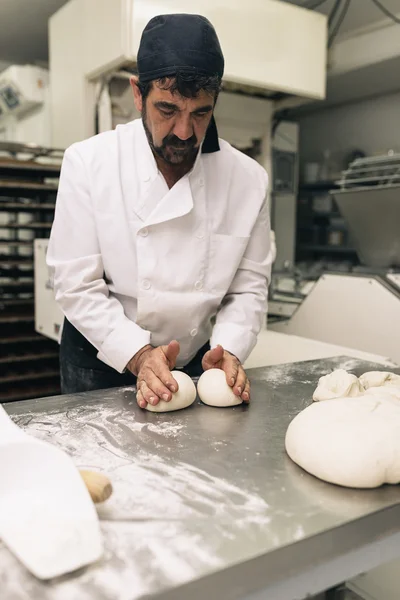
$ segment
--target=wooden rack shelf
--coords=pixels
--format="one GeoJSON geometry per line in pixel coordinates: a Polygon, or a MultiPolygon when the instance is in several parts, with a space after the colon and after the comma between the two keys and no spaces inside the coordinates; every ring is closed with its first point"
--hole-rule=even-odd
{"type": "Polygon", "coordinates": [[[58,353],[54,351],[52,352],[46,352],[34,354],[22,355],[13,355],[2,358],[0,356],[0,364],[6,364],[28,362],[45,359],[54,358],[58,358],[58,353]]]}
{"type": "Polygon", "coordinates": [[[4,181],[0,179],[0,194],[8,196],[21,196],[21,197],[34,195],[35,197],[40,194],[42,195],[50,193],[56,194],[57,190],[56,186],[45,183],[27,182],[4,181]]]}
{"type": "Polygon", "coordinates": [[[54,211],[55,207],[55,203],[41,203],[33,202],[29,203],[19,202],[7,202],[5,201],[0,203],[1,210],[14,212],[13,211],[31,212],[32,211],[45,211],[50,210],[54,211]]]}
{"type": "Polygon", "coordinates": [[[32,222],[30,223],[23,224],[15,223],[10,223],[6,225],[1,226],[2,229],[16,229],[20,230],[39,229],[51,229],[52,223],[46,222],[41,223],[39,222],[32,222]]]}
{"type": "Polygon", "coordinates": [[[27,372],[22,374],[18,373],[13,373],[7,376],[0,376],[0,385],[6,383],[12,383],[22,381],[32,381],[36,379],[42,379],[58,377],[59,373],[58,369],[55,370],[36,372],[27,372]]]}
{"type": "Polygon", "coordinates": [[[11,344],[24,343],[39,342],[43,342],[43,337],[37,334],[32,335],[17,335],[6,337],[0,338],[0,345],[11,344]]]}
{"type": "Polygon", "coordinates": [[[41,179],[49,177],[58,177],[60,173],[60,166],[57,164],[47,164],[31,161],[0,159],[0,172],[2,177],[16,177],[14,176],[32,178],[37,177],[41,179]]]}

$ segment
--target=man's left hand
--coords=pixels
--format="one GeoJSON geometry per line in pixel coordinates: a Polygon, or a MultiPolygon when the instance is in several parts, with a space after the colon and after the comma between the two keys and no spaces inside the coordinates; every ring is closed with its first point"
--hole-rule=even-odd
{"type": "Polygon", "coordinates": [[[219,345],[207,352],[204,356],[202,362],[202,366],[205,371],[214,368],[221,369],[225,372],[227,384],[232,387],[235,395],[241,398],[244,402],[249,403],[250,399],[250,383],[244,370],[239,360],[233,355],[224,349],[219,345]]]}

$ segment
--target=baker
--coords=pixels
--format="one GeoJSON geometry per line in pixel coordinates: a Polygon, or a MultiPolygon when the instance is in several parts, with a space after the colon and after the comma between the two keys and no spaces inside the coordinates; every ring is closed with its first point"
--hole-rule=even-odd
{"type": "Polygon", "coordinates": [[[254,346],[266,312],[268,284],[272,259],[266,173],[258,163],[219,139],[213,115],[224,71],[224,57],[214,28],[206,18],[196,15],[174,14],[153,17],[143,32],[137,59],[138,75],[131,78],[134,104],[143,117],[68,147],[64,155],[47,259],[51,271],[57,300],[65,316],[60,345],[61,391],[66,394],[138,383],[137,402],[142,408],[171,398],[178,385],[170,371],[178,367],[193,377],[210,368],[222,368],[234,393],[248,403],[250,399],[250,384],[242,365],[254,346]]]}

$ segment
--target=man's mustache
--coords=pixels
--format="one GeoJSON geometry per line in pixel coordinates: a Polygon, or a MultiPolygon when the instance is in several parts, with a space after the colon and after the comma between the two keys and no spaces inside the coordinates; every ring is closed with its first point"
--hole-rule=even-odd
{"type": "Polygon", "coordinates": [[[168,146],[173,146],[178,149],[189,149],[195,147],[197,140],[196,136],[194,135],[186,140],[182,140],[173,134],[172,136],[167,136],[163,141],[162,145],[164,148],[168,146]]]}

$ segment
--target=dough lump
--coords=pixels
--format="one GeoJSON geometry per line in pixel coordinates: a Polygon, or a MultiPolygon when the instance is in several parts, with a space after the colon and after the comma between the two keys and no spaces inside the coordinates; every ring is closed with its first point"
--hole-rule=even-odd
{"type": "Polygon", "coordinates": [[[179,390],[172,395],[172,399],[168,402],[161,399],[158,404],[154,406],[149,404],[146,405],[146,410],[153,412],[168,412],[183,409],[191,405],[196,400],[196,389],[191,377],[180,371],[172,371],[171,374],[178,384],[179,390]]]}
{"type": "Polygon", "coordinates": [[[320,378],[318,385],[313,395],[313,401],[319,401],[330,400],[335,398],[348,397],[355,397],[360,395],[365,391],[358,378],[354,375],[349,373],[343,369],[337,369],[331,373],[320,378]]]}
{"type": "Polygon", "coordinates": [[[287,452],[291,459],[308,472],[325,481],[348,487],[363,488],[371,488],[378,487],[385,483],[396,484],[400,482],[400,404],[397,400],[386,398],[381,401],[369,395],[356,398],[342,398],[323,403],[314,403],[298,414],[290,424],[286,434],[285,444],[287,452]]]}
{"type": "Polygon", "coordinates": [[[344,486],[358,488],[374,488],[386,483],[393,484],[400,484],[400,377],[392,373],[382,372],[369,372],[361,376],[359,380],[343,370],[338,375],[338,371],[321,378],[318,386],[314,393],[314,400],[330,399],[330,402],[314,402],[294,418],[288,428],[285,440],[286,451],[292,460],[308,472],[325,481],[344,486]],[[335,397],[335,393],[342,393],[344,397],[335,397]]]}
{"type": "Polygon", "coordinates": [[[384,386],[385,388],[391,386],[400,386],[400,376],[394,373],[381,371],[371,371],[363,374],[359,379],[362,386],[366,389],[384,386]]]}
{"type": "Polygon", "coordinates": [[[220,369],[211,369],[204,372],[199,379],[197,387],[198,394],[202,402],[211,406],[222,407],[226,407],[238,405],[242,403],[242,399],[235,395],[231,387],[227,384],[225,372],[220,369]]]}

